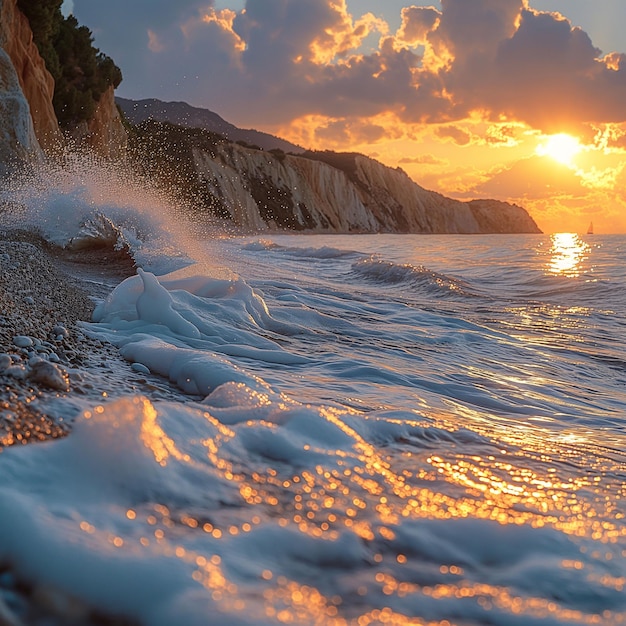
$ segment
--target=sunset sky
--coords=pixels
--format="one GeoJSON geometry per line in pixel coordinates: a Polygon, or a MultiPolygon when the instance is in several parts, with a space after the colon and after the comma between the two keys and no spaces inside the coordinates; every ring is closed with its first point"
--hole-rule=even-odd
{"type": "Polygon", "coordinates": [[[448,0],[420,2],[393,0],[73,0],[73,11],[80,23],[93,30],[96,46],[115,60],[125,74],[118,96],[182,101],[213,110],[235,125],[268,131],[308,148],[363,152],[393,167],[400,166],[420,185],[459,199],[496,198],[525,206],[545,232],[584,232],[592,219],[597,233],[626,232],[626,39],[622,33],[626,18],[625,0],[448,0]]]}

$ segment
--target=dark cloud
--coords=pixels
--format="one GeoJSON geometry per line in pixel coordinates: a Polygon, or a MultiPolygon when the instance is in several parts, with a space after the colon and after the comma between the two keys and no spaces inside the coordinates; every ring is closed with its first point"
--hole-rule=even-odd
{"type": "Polygon", "coordinates": [[[333,118],[366,117],[391,111],[407,122],[450,123],[478,113],[493,121],[519,120],[546,131],[572,130],[579,124],[626,121],[626,56],[613,54],[603,60],[587,35],[558,14],[534,12],[524,0],[442,0],[442,9],[405,7],[399,33],[382,37],[379,48],[364,55],[358,46],[367,37],[385,30],[368,15],[355,22],[343,2],[335,0],[247,0],[245,9],[236,14],[216,11],[211,0],[106,0],[74,0],[76,18],[94,31],[97,45],[119,63],[126,77],[119,93],[131,97],[157,97],[168,100],[185,100],[252,124],[270,124],[315,114],[333,118]]]}
{"type": "Polygon", "coordinates": [[[424,43],[437,24],[440,18],[440,12],[436,9],[432,7],[426,7],[410,6],[402,9],[402,24],[398,35],[400,40],[410,45],[420,45],[424,43]]]}

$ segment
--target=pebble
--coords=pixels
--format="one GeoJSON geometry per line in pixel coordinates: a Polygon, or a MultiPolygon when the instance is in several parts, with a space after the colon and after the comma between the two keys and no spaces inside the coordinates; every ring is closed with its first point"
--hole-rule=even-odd
{"type": "Polygon", "coordinates": [[[6,354],[2,353],[4,354],[0,354],[0,371],[4,371],[5,370],[12,365],[13,361],[10,355],[6,354]]]}
{"type": "Polygon", "coordinates": [[[56,325],[52,330],[53,337],[54,335],[57,341],[59,341],[70,336],[68,331],[64,326],[60,325],[56,325]]]}
{"type": "Polygon", "coordinates": [[[33,342],[31,338],[27,336],[23,335],[18,335],[13,338],[13,342],[15,346],[22,348],[27,348],[32,346],[33,342]]]}
{"type": "Polygon", "coordinates": [[[27,372],[26,368],[21,365],[13,365],[4,370],[4,374],[12,377],[19,380],[23,380],[27,377],[27,372]]]}
{"type": "Polygon", "coordinates": [[[137,362],[133,362],[131,366],[132,370],[138,373],[146,374],[150,374],[150,372],[149,368],[142,364],[137,362]]]}
{"type": "Polygon", "coordinates": [[[44,360],[40,360],[33,365],[28,375],[29,379],[32,381],[59,391],[64,391],[66,392],[70,390],[70,385],[68,373],[64,369],[58,365],[44,360]]]}

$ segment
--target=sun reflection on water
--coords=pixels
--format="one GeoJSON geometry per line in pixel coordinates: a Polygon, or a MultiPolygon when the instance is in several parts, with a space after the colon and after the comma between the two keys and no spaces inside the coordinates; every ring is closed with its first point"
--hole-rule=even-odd
{"type": "MultiPolygon", "coordinates": [[[[464,423],[472,423],[472,435],[440,416],[437,428],[425,420],[405,421],[405,429],[388,439],[385,446],[375,446],[353,428],[358,414],[336,408],[320,408],[317,413],[353,443],[341,449],[325,448],[320,441],[304,448],[326,461],[293,466],[253,454],[244,462],[232,452],[245,431],[275,431],[276,425],[267,421],[226,426],[204,408],[200,416],[213,428],[199,444],[211,468],[211,483],[231,484],[238,496],[220,508],[140,502],[124,509],[124,537],[96,518],[77,519],[81,533],[115,551],[141,550],[153,557],[174,559],[206,593],[224,624],[254,616],[264,623],[349,626],[389,624],[435,626],[470,623],[447,619],[459,615],[477,616],[471,623],[501,623],[497,619],[519,623],[626,624],[626,611],[619,599],[626,588],[626,572],[620,564],[626,556],[626,529],[623,510],[626,488],[620,478],[626,473],[625,462],[601,456],[591,443],[572,436],[550,437],[538,426],[502,429],[495,446],[493,421],[482,425],[483,414],[465,407],[464,423]],[[591,586],[590,595],[607,599],[606,609],[600,615],[596,606],[542,586],[560,584],[591,586]],[[519,571],[540,573],[522,575],[523,585],[516,582],[519,571]]],[[[159,466],[187,467],[192,459],[181,442],[170,439],[155,407],[145,399],[135,403],[143,420],[138,439],[159,466]]],[[[98,406],[88,421],[107,412],[98,406]]]]}
{"type": "Polygon", "coordinates": [[[556,233],[551,236],[551,240],[552,246],[550,251],[551,255],[549,263],[549,269],[550,273],[568,277],[578,277],[581,273],[582,264],[588,258],[590,246],[580,238],[577,234],[571,233],[556,233]]]}

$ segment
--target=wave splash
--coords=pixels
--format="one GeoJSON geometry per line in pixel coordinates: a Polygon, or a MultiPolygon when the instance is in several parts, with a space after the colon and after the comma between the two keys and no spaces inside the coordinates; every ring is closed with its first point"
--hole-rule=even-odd
{"type": "MultiPolygon", "coordinates": [[[[28,229],[36,231],[52,244],[72,251],[102,248],[127,252],[137,266],[162,274],[170,272],[203,259],[195,243],[198,225],[191,226],[190,208],[166,192],[148,184],[120,165],[85,156],[67,155],[63,165],[48,163],[35,172],[26,171],[14,177],[0,193],[0,226],[6,229],[28,229]]],[[[203,234],[220,231],[208,216],[204,221],[203,234]]]]}

